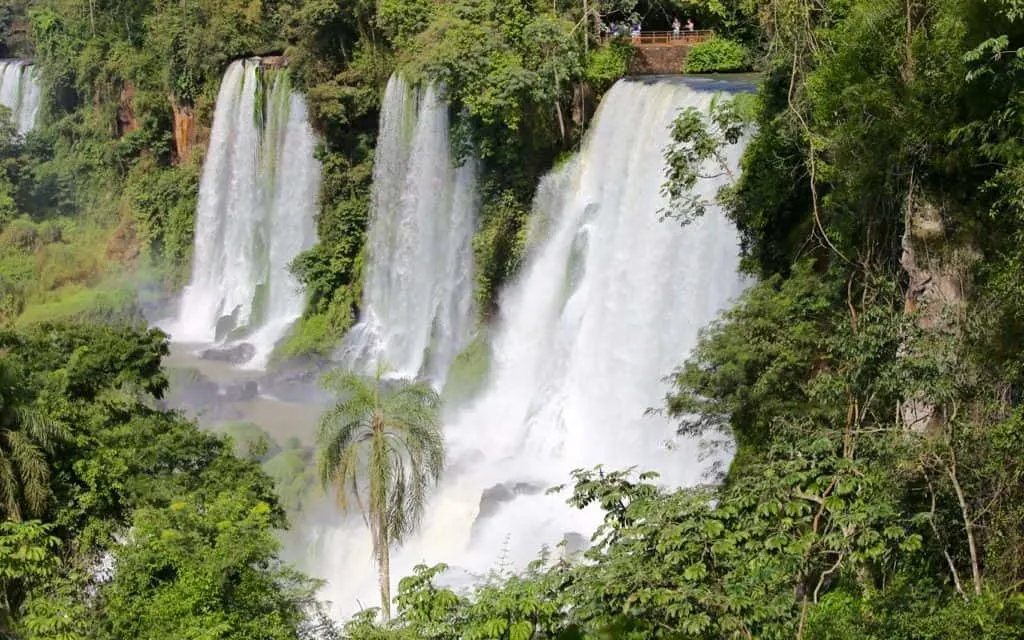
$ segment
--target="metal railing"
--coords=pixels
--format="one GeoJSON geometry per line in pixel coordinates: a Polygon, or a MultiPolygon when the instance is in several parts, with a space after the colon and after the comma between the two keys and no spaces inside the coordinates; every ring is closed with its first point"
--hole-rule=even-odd
{"type": "Polygon", "coordinates": [[[638,35],[622,31],[616,34],[606,33],[602,35],[602,41],[606,41],[612,38],[616,37],[629,39],[632,43],[638,46],[653,45],[689,46],[709,40],[714,37],[714,30],[698,30],[692,31],[682,30],[677,33],[673,31],[641,31],[638,35]]]}

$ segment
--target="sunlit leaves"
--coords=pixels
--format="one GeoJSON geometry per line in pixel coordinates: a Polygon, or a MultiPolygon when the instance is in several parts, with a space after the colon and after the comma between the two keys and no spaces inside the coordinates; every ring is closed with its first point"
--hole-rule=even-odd
{"type": "Polygon", "coordinates": [[[716,194],[709,200],[695,191],[698,181],[727,177],[736,179],[725,152],[726,147],[737,144],[752,116],[752,102],[744,93],[726,100],[717,95],[705,114],[694,107],[683,108],[674,121],[670,131],[671,143],[665,148],[666,179],[662,186],[662,194],[668,201],[668,206],[659,212],[662,220],[669,218],[685,225],[704,215],[707,207],[717,203],[720,196],[716,194]]]}

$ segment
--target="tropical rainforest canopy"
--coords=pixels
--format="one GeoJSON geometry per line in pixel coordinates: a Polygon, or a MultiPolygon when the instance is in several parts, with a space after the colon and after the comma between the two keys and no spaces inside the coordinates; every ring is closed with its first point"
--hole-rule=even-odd
{"type": "Polygon", "coordinates": [[[554,0],[356,0],[6,0],[0,11],[0,55],[34,59],[44,92],[38,126],[22,137],[0,110],[0,637],[48,640],[267,638],[829,638],[1019,638],[1024,636],[1024,3],[1019,0],[554,0]],[[760,72],[757,93],[704,114],[684,112],[666,138],[668,210],[639,213],[686,225],[707,208],[686,190],[725,146],[748,140],[739,178],[715,197],[741,232],[743,269],[757,281],[704,335],[693,355],[674,372],[664,408],[684,434],[735,441],[738,451],[721,484],[668,491],[639,470],[580,470],[563,491],[574,506],[599,505],[607,515],[584,558],[543,557],[522,576],[497,572],[469,594],[438,586],[439,566],[402,579],[391,622],[380,622],[373,609],[341,626],[327,618],[311,581],[280,561],[277,533],[288,521],[273,482],[254,459],[157,402],[167,389],[165,334],[146,328],[141,309],[179,292],[189,273],[199,175],[218,82],[229,61],[249,55],[283,55],[323,142],[318,242],[291,265],[309,295],[305,313],[275,357],[320,357],[351,327],[359,301],[381,87],[393,71],[444,83],[458,143],[482,158],[481,223],[474,239],[481,323],[494,313],[498,291],[522,263],[530,200],[541,176],[580,142],[602,93],[627,72],[633,47],[597,37],[600,20],[642,20],[666,29],[675,15],[691,15],[719,36],[695,58],[705,69],[751,67],[760,72]]]}

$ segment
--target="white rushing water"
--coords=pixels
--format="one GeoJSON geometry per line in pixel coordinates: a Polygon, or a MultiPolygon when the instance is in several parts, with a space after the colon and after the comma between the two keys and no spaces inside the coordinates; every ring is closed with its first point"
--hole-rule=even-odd
{"type": "Polygon", "coordinates": [[[8,108],[12,114],[12,120],[16,127],[19,134],[23,135],[34,127],[40,103],[40,88],[35,75],[35,66],[19,60],[0,60],[0,104],[8,108]]]}
{"type": "Polygon", "coordinates": [[[371,222],[368,235],[368,259],[360,323],[347,336],[341,348],[341,359],[348,367],[371,370],[381,363],[395,375],[407,377],[423,375],[439,384],[455,356],[466,346],[472,327],[472,298],[473,292],[472,243],[476,205],[476,162],[470,159],[457,168],[450,149],[448,108],[434,84],[417,91],[396,74],[389,80],[383,102],[375,160],[371,222]]]}
{"type": "MultiPolygon", "coordinates": [[[[679,109],[690,105],[706,111],[718,86],[673,80],[621,81],[607,93],[578,156],[545,178],[536,197],[531,249],[520,277],[504,294],[492,347],[493,361],[485,388],[468,406],[448,412],[446,430],[449,467],[418,535],[392,554],[391,574],[395,583],[418,563],[448,562],[452,581],[484,573],[504,562],[520,568],[536,557],[541,545],[589,538],[602,514],[573,510],[564,503],[566,495],[545,496],[542,489],[569,482],[572,469],[602,464],[609,469],[638,468],[658,471],[667,486],[691,485],[702,480],[711,463],[703,454],[699,441],[676,438],[673,424],[662,416],[644,416],[646,408],[661,406],[667,389],[663,377],[684,361],[695,345],[699,329],[713,319],[744,286],[738,270],[738,238],[733,226],[716,206],[688,227],[658,220],[664,174],[663,151],[669,137],[669,127],[679,109]]],[[[311,531],[314,571],[330,581],[324,593],[342,616],[377,603],[376,578],[368,536],[359,519],[336,528],[322,527],[311,531]]],[[[701,180],[696,190],[710,198],[725,181],[724,177],[701,180]]],[[[741,148],[730,149],[728,161],[737,168],[741,148]]]]}
{"type": "Polygon", "coordinates": [[[304,97],[290,89],[287,70],[260,70],[259,59],[232,62],[223,78],[216,105],[209,148],[203,168],[196,219],[192,277],[183,294],[177,321],[170,331],[175,340],[205,344],[235,341],[252,343],[256,354],[249,366],[263,366],[274,345],[301,314],[304,301],[300,286],[287,268],[296,255],[316,242],[314,222],[319,187],[320,167],[314,156],[315,138],[306,116],[304,97]]]}

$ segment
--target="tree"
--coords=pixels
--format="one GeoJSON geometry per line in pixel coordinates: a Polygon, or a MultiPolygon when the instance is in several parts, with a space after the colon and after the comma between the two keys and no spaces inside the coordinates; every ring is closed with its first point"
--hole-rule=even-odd
{"type": "Polygon", "coordinates": [[[55,571],[58,561],[54,551],[60,541],[50,533],[51,526],[35,521],[20,522],[8,520],[0,523],[0,637],[7,637],[11,629],[12,620],[18,612],[19,605],[26,590],[49,579],[55,571]]]}
{"type": "Polygon", "coordinates": [[[330,374],[325,379],[325,386],[337,393],[340,399],[336,405],[322,416],[320,423],[318,461],[322,482],[325,487],[335,485],[339,507],[346,509],[355,501],[370,529],[375,559],[378,565],[384,618],[390,618],[389,552],[392,545],[399,545],[418,526],[424,511],[428,488],[439,481],[444,465],[444,448],[440,425],[440,401],[437,392],[425,382],[404,381],[383,381],[379,371],[375,380],[350,373],[330,374]]]}
{"type": "Polygon", "coordinates": [[[0,359],[0,508],[10,520],[20,521],[23,513],[41,515],[50,492],[49,482],[50,472],[47,454],[56,442],[64,438],[64,432],[59,426],[28,405],[19,390],[17,377],[9,362],[0,359]]]}
{"type": "Polygon", "coordinates": [[[104,614],[116,637],[146,639],[173,638],[217,638],[298,640],[306,621],[305,609],[313,605],[313,595],[317,584],[281,562],[277,556],[280,545],[274,530],[280,523],[273,506],[263,501],[258,494],[242,488],[230,488],[206,499],[197,493],[162,508],[144,508],[136,511],[128,543],[114,550],[115,568],[112,580],[103,587],[104,614]]]}

